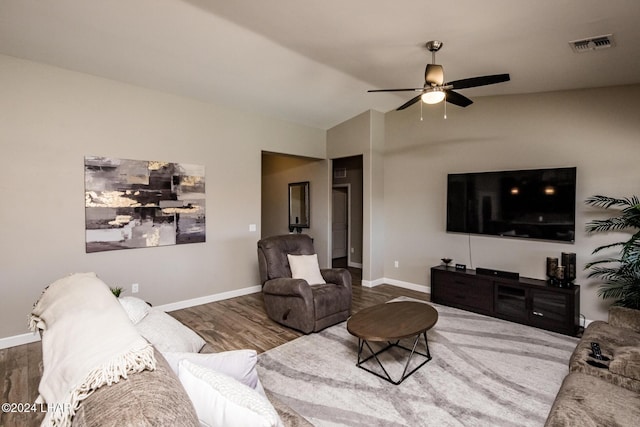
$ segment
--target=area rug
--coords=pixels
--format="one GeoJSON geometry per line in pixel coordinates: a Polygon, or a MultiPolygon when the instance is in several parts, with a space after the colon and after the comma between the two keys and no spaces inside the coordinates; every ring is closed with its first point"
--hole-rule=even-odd
{"type": "MultiPolygon", "coordinates": [[[[311,335],[304,336],[259,355],[258,369],[262,385],[316,426],[539,426],[543,425],[562,381],[568,372],[568,360],[577,343],[575,338],[443,306],[432,304],[439,313],[438,323],[427,333],[432,359],[400,384],[396,386],[356,366],[358,340],[347,332],[345,322],[311,335]]],[[[384,353],[383,363],[394,380],[401,374],[408,353],[399,349],[384,353]]],[[[403,344],[412,346],[412,340],[403,344]]]]}

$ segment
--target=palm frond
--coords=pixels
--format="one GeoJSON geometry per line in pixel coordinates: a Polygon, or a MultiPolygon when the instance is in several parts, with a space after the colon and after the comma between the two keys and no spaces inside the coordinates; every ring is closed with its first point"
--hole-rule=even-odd
{"type": "Polygon", "coordinates": [[[585,265],[585,269],[591,268],[595,266],[598,266],[604,264],[616,263],[620,263],[622,261],[618,258],[603,258],[605,259],[601,259],[590,262],[585,265]]]}
{"type": "Polygon", "coordinates": [[[622,249],[622,253],[623,257],[629,261],[633,261],[637,260],[640,255],[640,240],[630,240],[624,244],[622,249]]]}
{"type": "Polygon", "coordinates": [[[592,267],[590,272],[589,272],[587,277],[592,278],[601,278],[604,282],[615,281],[621,281],[623,280],[620,276],[618,268],[606,267],[592,267]]]}
{"type": "Polygon", "coordinates": [[[603,281],[598,291],[598,295],[605,299],[615,299],[614,304],[633,308],[640,309],[640,199],[636,196],[625,198],[619,198],[597,195],[588,198],[585,203],[589,205],[606,209],[614,207],[619,208],[619,215],[606,219],[592,221],[586,224],[586,232],[597,232],[620,231],[632,229],[637,229],[626,242],[615,242],[595,248],[593,254],[616,247],[620,247],[620,256],[604,258],[587,263],[584,269],[590,269],[588,278],[597,278],[603,281]]]}
{"type": "Polygon", "coordinates": [[[618,246],[624,246],[625,244],[625,242],[615,242],[617,243],[613,243],[606,245],[600,246],[593,250],[592,254],[595,254],[607,249],[609,249],[618,246]]]}
{"type": "Polygon", "coordinates": [[[602,208],[607,209],[613,206],[628,206],[632,205],[627,198],[617,198],[606,196],[599,195],[595,195],[586,199],[585,202],[588,206],[589,205],[602,208]]]}
{"type": "Polygon", "coordinates": [[[627,245],[623,248],[622,255],[621,259],[624,260],[624,264],[633,272],[640,277],[640,242],[635,241],[631,244],[627,245]]]}
{"type": "Polygon", "coordinates": [[[624,217],[614,217],[609,219],[601,220],[594,220],[586,224],[586,232],[596,232],[615,231],[622,230],[633,227],[633,225],[629,223],[628,219],[624,217]]]}
{"type": "Polygon", "coordinates": [[[640,205],[636,205],[628,208],[625,208],[622,212],[621,218],[624,218],[628,223],[630,227],[640,228],[640,205]]]}
{"type": "Polygon", "coordinates": [[[599,288],[598,293],[603,299],[609,299],[611,298],[621,300],[624,296],[624,287],[620,285],[614,284],[612,285],[603,285],[599,288]]]}

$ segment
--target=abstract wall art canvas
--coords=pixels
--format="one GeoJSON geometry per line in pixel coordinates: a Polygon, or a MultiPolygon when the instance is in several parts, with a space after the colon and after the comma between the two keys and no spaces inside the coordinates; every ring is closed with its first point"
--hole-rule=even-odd
{"type": "Polygon", "coordinates": [[[94,252],[205,242],[205,179],[204,166],[190,164],[133,160],[102,157],[84,157],[85,181],[86,253],[94,252]]]}

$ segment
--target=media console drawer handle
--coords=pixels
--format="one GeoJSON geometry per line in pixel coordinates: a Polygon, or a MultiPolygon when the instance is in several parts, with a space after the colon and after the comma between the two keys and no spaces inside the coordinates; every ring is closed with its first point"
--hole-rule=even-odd
{"type": "Polygon", "coordinates": [[[544,314],[540,312],[534,311],[533,312],[534,315],[544,317],[544,314]]]}

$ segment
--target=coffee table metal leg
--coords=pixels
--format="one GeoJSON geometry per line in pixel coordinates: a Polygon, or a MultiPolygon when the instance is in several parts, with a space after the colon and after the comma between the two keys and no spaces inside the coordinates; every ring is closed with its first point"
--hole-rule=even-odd
{"type": "Polygon", "coordinates": [[[390,348],[393,344],[390,344],[385,347],[377,352],[374,352],[369,343],[365,340],[359,339],[359,346],[358,361],[357,366],[384,379],[388,381],[393,382],[393,381],[388,373],[377,356],[381,353],[390,348]],[[387,377],[383,376],[378,373],[367,368],[361,365],[372,358],[374,358],[386,376],[387,377]],[[362,351],[365,344],[371,354],[371,355],[365,359],[361,359],[362,351]]]}
{"type": "Polygon", "coordinates": [[[421,367],[432,359],[428,345],[428,342],[426,332],[417,335],[414,341],[412,348],[410,349],[399,344],[399,340],[394,343],[390,342],[386,346],[375,353],[367,341],[359,338],[358,347],[358,358],[356,366],[377,376],[395,385],[399,384],[421,367]],[[399,380],[394,381],[389,374],[378,357],[378,355],[388,350],[393,347],[397,347],[410,352],[410,354],[406,363],[402,374],[399,380]],[[364,363],[372,359],[373,357],[384,373],[384,376],[362,365],[364,363]],[[407,371],[414,354],[416,354],[425,357],[425,360],[407,374],[407,371]],[[419,341],[421,337],[424,337],[426,353],[422,353],[416,350],[419,341]],[[363,359],[361,358],[365,344],[371,355],[363,359]]]}
{"type": "MultiPolygon", "coordinates": [[[[417,335],[412,348],[408,359],[406,363],[400,382],[413,373],[422,366],[426,363],[431,360],[430,352],[428,346],[428,342],[426,332],[422,334],[417,335]],[[424,361],[410,372],[407,374],[406,372],[409,366],[411,360],[414,354],[416,353],[426,358],[426,360],[424,361]],[[421,353],[415,350],[420,338],[423,334],[424,337],[426,350],[426,354],[421,353]]],[[[405,347],[399,345],[397,346],[405,349],[406,350],[410,350],[405,347]]]]}

